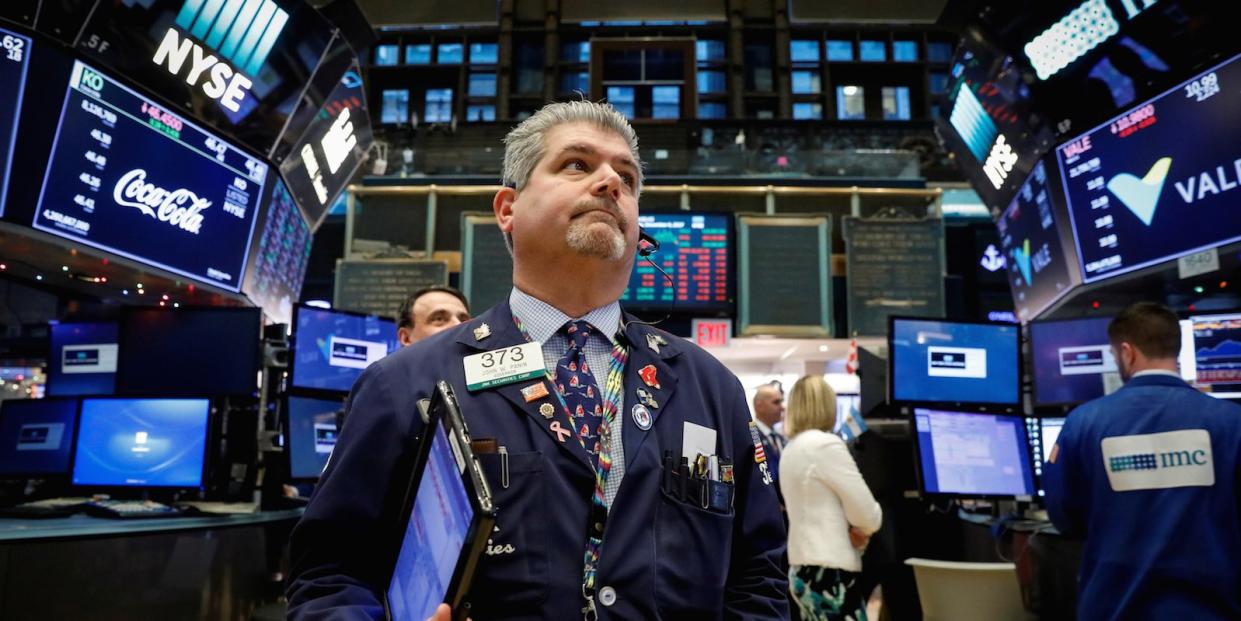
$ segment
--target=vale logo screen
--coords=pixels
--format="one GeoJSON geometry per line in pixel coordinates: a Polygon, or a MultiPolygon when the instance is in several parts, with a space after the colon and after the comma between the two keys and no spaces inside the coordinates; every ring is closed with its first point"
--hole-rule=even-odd
{"type": "Polygon", "coordinates": [[[996,223],[1001,242],[1001,249],[1006,260],[1006,272],[1014,299],[1016,313],[1023,322],[1030,320],[1066,292],[1073,284],[1066,261],[1055,219],[1055,202],[1063,200],[1058,191],[1058,187],[1049,181],[1047,166],[1040,160],[1034,167],[1031,173],[996,223]]]}
{"type": "Polygon", "coordinates": [[[1235,112],[1241,104],[1241,56],[1233,58],[1071,140],[1056,150],[1084,280],[1089,283],[1241,239],[1241,211],[1235,207],[1241,196],[1241,120],[1235,112]]]}

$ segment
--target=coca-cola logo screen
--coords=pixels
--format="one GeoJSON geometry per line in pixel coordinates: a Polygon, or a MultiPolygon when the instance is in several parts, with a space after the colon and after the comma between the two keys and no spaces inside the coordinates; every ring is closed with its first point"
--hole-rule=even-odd
{"type": "Polygon", "coordinates": [[[33,227],[235,292],[240,288],[250,240],[269,166],[82,62],[74,65],[33,227]]]}

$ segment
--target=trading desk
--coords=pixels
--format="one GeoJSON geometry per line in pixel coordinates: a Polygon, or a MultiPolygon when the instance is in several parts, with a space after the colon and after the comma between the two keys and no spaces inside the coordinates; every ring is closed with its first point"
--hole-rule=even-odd
{"type": "Polygon", "coordinates": [[[253,609],[271,599],[271,573],[275,570],[269,549],[279,550],[302,509],[227,515],[128,520],[114,520],[83,515],[44,519],[0,519],[0,619],[15,621],[27,619],[230,619],[247,620],[253,609]]]}

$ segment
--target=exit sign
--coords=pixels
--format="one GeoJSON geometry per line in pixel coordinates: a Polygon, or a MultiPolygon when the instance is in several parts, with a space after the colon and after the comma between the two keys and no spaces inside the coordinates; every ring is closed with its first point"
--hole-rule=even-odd
{"type": "Polygon", "coordinates": [[[732,331],[732,319],[693,319],[692,324],[693,341],[702,348],[719,347],[725,347],[729,345],[732,331]]]}

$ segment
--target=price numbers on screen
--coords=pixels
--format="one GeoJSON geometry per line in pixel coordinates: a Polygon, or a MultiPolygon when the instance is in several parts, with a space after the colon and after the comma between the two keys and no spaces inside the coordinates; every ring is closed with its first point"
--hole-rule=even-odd
{"type": "Polygon", "coordinates": [[[94,190],[98,190],[101,184],[100,178],[89,174],[90,173],[81,173],[78,178],[86,185],[94,190]]]}
{"type": "Polygon", "coordinates": [[[115,112],[111,111],[96,103],[88,100],[83,100],[82,105],[82,109],[91,114],[101,119],[104,123],[110,127],[114,127],[117,120],[117,116],[115,112]]]}
{"type": "Polygon", "coordinates": [[[97,129],[92,129],[89,135],[95,140],[104,148],[110,147],[112,143],[112,136],[104,131],[97,129]]]}
{"type": "Polygon", "coordinates": [[[1214,71],[1204,76],[1185,85],[1185,91],[1186,97],[1194,100],[1200,102],[1220,92],[1220,86],[1218,76],[1214,71]]]}
{"type": "Polygon", "coordinates": [[[77,193],[73,199],[74,203],[82,207],[87,213],[93,213],[95,206],[95,200],[77,193]]]}
{"type": "Polygon", "coordinates": [[[1123,137],[1128,136],[1139,130],[1152,125],[1157,121],[1155,114],[1155,108],[1153,104],[1147,104],[1127,114],[1112,122],[1110,126],[1111,133],[1123,137]]]}
{"type": "Polygon", "coordinates": [[[6,60],[19,63],[23,61],[25,48],[24,47],[25,43],[22,39],[9,35],[5,35],[0,41],[0,47],[3,51],[4,57],[6,60]]]}
{"type": "Polygon", "coordinates": [[[106,156],[97,153],[93,151],[87,151],[85,155],[85,159],[90,162],[93,163],[98,167],[102,169],[106,166],[107,160],[106,156]]]}

